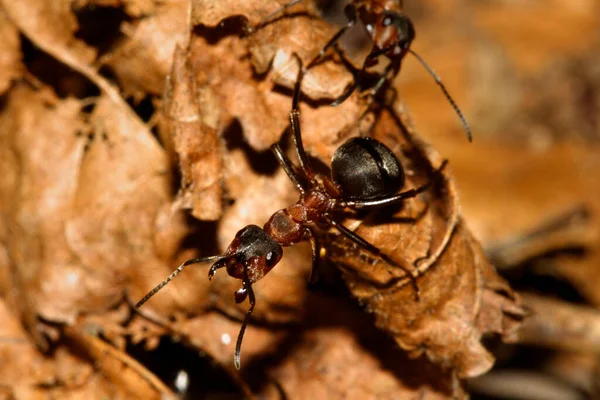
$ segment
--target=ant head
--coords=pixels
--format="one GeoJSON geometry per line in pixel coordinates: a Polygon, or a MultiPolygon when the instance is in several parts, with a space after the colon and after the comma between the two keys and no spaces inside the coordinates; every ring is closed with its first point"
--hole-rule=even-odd
{"type": "Polygon", "coordinates": [[[221,266],[226,266],[229,275],[238,279],[244,279],[244,268],[246,268],[250,282],[256,282],[269,272],[280,260],[283,255],[282,247],[274,240],[262,229],[255,225],[250,225],[245,227],[238,232],[225,253],[225,258],[217,262],[217,268],[221,266]]]}
{"type": "Polygon", "coordinates": [[[347,141],[335,151],[331,165],[332,179],[341,189],[343,196],[349,199],[367,200],[381,197],[395,193],[404,186],[404,172],[400,163],[391,150],[382,143],[372,138],[356,137],[347,141]]]}
{"type": "Polygon", "coordinates": [[[363,13],[361,18],[373,42],[375,49],[386,53],[391,52],[391,55],[397,55],[408,49],[415,37],[415,33],[413,25],[411,21],[407,16],[400,12],[388,10],[382,10],[381,12],[373,13],[363,13]]]}
{"type": "Polygon", "coordinates": [[[393,48],[394,53],[399,53],[408,49],[415,37],[415,31],[411,20],[405,15],[401,13],[390,11],[385,11],[379,15],[374,26],[371,29],[367,28],[372,34],[373,42],[377,48],[382,49],[393,48]]]}

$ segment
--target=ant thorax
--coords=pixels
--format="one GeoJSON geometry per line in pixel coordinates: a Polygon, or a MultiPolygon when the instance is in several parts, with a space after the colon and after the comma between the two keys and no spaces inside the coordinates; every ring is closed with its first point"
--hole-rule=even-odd
{"type": "Polygon", "coordinates": [[[264,226],[264,231],[278,243],[283,246],[290,246],[306,239],[306,226],[321,222],[322,216],[330,211],[334,208],[335,200],[325,190],[321,185],[315,185],[302,195],[296,204],[276,212],[271,217],[264,226]]]}

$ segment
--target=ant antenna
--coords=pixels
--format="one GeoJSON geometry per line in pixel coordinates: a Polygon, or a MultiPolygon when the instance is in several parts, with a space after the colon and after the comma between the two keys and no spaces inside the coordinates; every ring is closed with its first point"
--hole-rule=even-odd
{"type": "Polygon", "coordinates": [[[208,262],[217,261],[226,258],[225,256],[219,256],[213,256],[201,258],[196,258],[188,260],[183,263],[174,271],[162,282],[159,284],[141,299],[135,306],[135,308],[139,308],[180,273],[186,266],[193,264],[204,263],[208,262]]]}
{"type": "Polygon", "coordinates": [[[472,142],[472,135],[471,130],[463,114],[460,109],[447,90],[441,79],[425,61],[422,57],[418,55],[415,51],[409,48],[408,50],[421,64],[433,78],[443,92],[445,96],[451,105],[454,109],[460,119],[466,133],[469,142],[472,142]]]}

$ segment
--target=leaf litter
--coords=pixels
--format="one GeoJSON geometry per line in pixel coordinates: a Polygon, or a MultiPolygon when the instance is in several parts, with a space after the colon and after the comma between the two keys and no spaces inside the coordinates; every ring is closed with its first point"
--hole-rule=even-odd
{"type": "MultiPolygon", "coordinates": [[[[198,254],[219,254],[244,224],[262,224],[273,212],[298,200],[293,187],[266,150],[286,132],[291,89],[297,69],[291,56],[295,51],[307,62],[336,30],[302,8],[245,38],[239,34],[279,7],[277,2],[168,2],[77,2],[77,6],[30,0],[17,3],[2,2],[0,17],[7,16],[8,37],[17,30],[41,50],[90,80],[101,92],[93,98],[58,97],[50,86],[30,78],[18,81],[23,71],[18,61],[11,61],[0,81],[6,87],[0,119],[2,154],[0,253],[3,334],[1,359],[31,371],[1,382],[0,389],[18,399],[45,395],[155,398],[174,395],[155,375],[127,354],[126,342],[144,342],[151,352],[162,335],[178,338],[192,349],[204,351],[228,373],[243,393],[277,397],[392,397],[447,398],[467,396],[462,379],[481,375],[493,367],[494,355],[480,343],[483,337],[497,335],[507,341],[523,340],[516,331],[527,313],[506,281],[497,274],[461,216],[452,170],[453,156],[432,190],[395,210],[352,216],[345,224],[381,248],[397,262],[415,268],[419,275],[420,298],[417,302],[403,272],[391,269],[330,232],[323,232],[330,262],[319,267],[321,281],[315,291],[307,285],[311,262],[309,245],[286,249],[281,265],[256,285],[258,305],[244,342],[242,372],[238,375],[231,361],[235,337],[247,305],[235,305],[232,294],[240,284],[219,273],[209,284],[205,268],[193,268],[173,282],[137,314],[129,307],[182,261],[198,254]],[[131,20],[122,24],[123,38],[103,55],[77,38],[76,9],[93,5],[123,8],[131,20]],[[148,96],[152,98],[154,126],[144,123],[132,107],[148,96]],[[217,223],[199,223],[187,218],[181,209],[189,209],[194,217],[217,223]],[[107,65],[117,81],[113,83],[98,66],[107,65]],[[14,364],[22,353],[34,361],[14,364]]],[[[397,105],[359,122],[364,103],[357,93],[336,109],[326,105],[351,82],[351,76],[335,56],[309,72],[303,84],[302,125],[304,142],[311,156],[327,165],[338,145],[364,128],[364,121],[373,124],[373,134],[393,149],[407,170],[408,189],[431,180],[443,159],[414,132],[402,107],[397,105]]],[[[21,58],[15,45],[0,52],[21,58]]]]}

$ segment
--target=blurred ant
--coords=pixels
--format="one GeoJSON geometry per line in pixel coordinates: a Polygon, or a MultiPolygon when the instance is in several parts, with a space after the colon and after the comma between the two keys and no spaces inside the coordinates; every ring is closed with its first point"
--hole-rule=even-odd
{"type": "MultiPolygon", "coordinates": [[[[344,9],[348,22],[327,43],[320,51],[304,68],[305,72],[317,64],[331,47],[335,46],[342,35],[358,21],[362,22],[373,43],[372,49],[366,58],[360,70],[355,74],[353,83],[348,90],[335,100],[331,105],[338,106],[348,98],[357,89],[364,91],[361,86],[367,68],[377,65],[379,56],[386,56],[390,61],[377,83],[370,89],[369,104],[383,86],[398,75],[403,60],[407,53],[412,54],[432,77],[440,88],[460,119],[470,143],[472,139],[471,130],[462,112],[447,90],[441,79],[425,61],[410,47],[415,37],[414,27],[410,19],[403,13],[401,0],[352,0],[344,9]]],[[[272,22],[279,15],[289,8],[304,0],[292,0],[254,26],[246,29],[246,34],[250,34],[272,22]]]]}
{"type": "MultiPolygon", "coordinates": [[[[218,269],[225,268],[229,275],[242,281],[242,287],[234,293],[235,302],[240,303],[249,298],[250,306],[243,321],[237,340],[234,361],[235,367],[239,370],[241,345],[246,326],[255,306],[255,296],[251,285],[264,277],[279,262],[283,255],[282,246],[290,246],[309,239],[312,246],[313,260],[312,281],[320,256],[321,248],[313,231],[315,225],[325,230],[331,227],[363,249],[394,267],[400,268],[411,281],[417,300],[419,291],[415,275],[408,268],[397,263],[379,249],[340,223],[332,214],[337,213],[342,214],[348,210],[366,210],[400,203],[423,192],[431,186],[432,181],[420,187],[397,193],[404,185],[404,171],[398,159],[390,149],[376,139],[364,137],[355,137],[348,140],[335,151],[331,164],[331,177],[315,173],[305,152],[301,136],[299,102],[301,81],[305,70],[298,55],[293,54],[300,66],[294,89],[290,119],[299,165],[303,178],[278,144],[271,145],[271,149],[292,182],[301,194],[296,204],[273,213],[262,229],[255,225],[248,225],[239,231],[223,255],[196,258],[187,260],[136,304],[136,308],[140,307],[174,278],[188,265],[209,262],[214,262],[207,273],[210,280],[218,269]]],[[[440,173],[446,164],[445,160],[436,173],[440,173]]]]}

